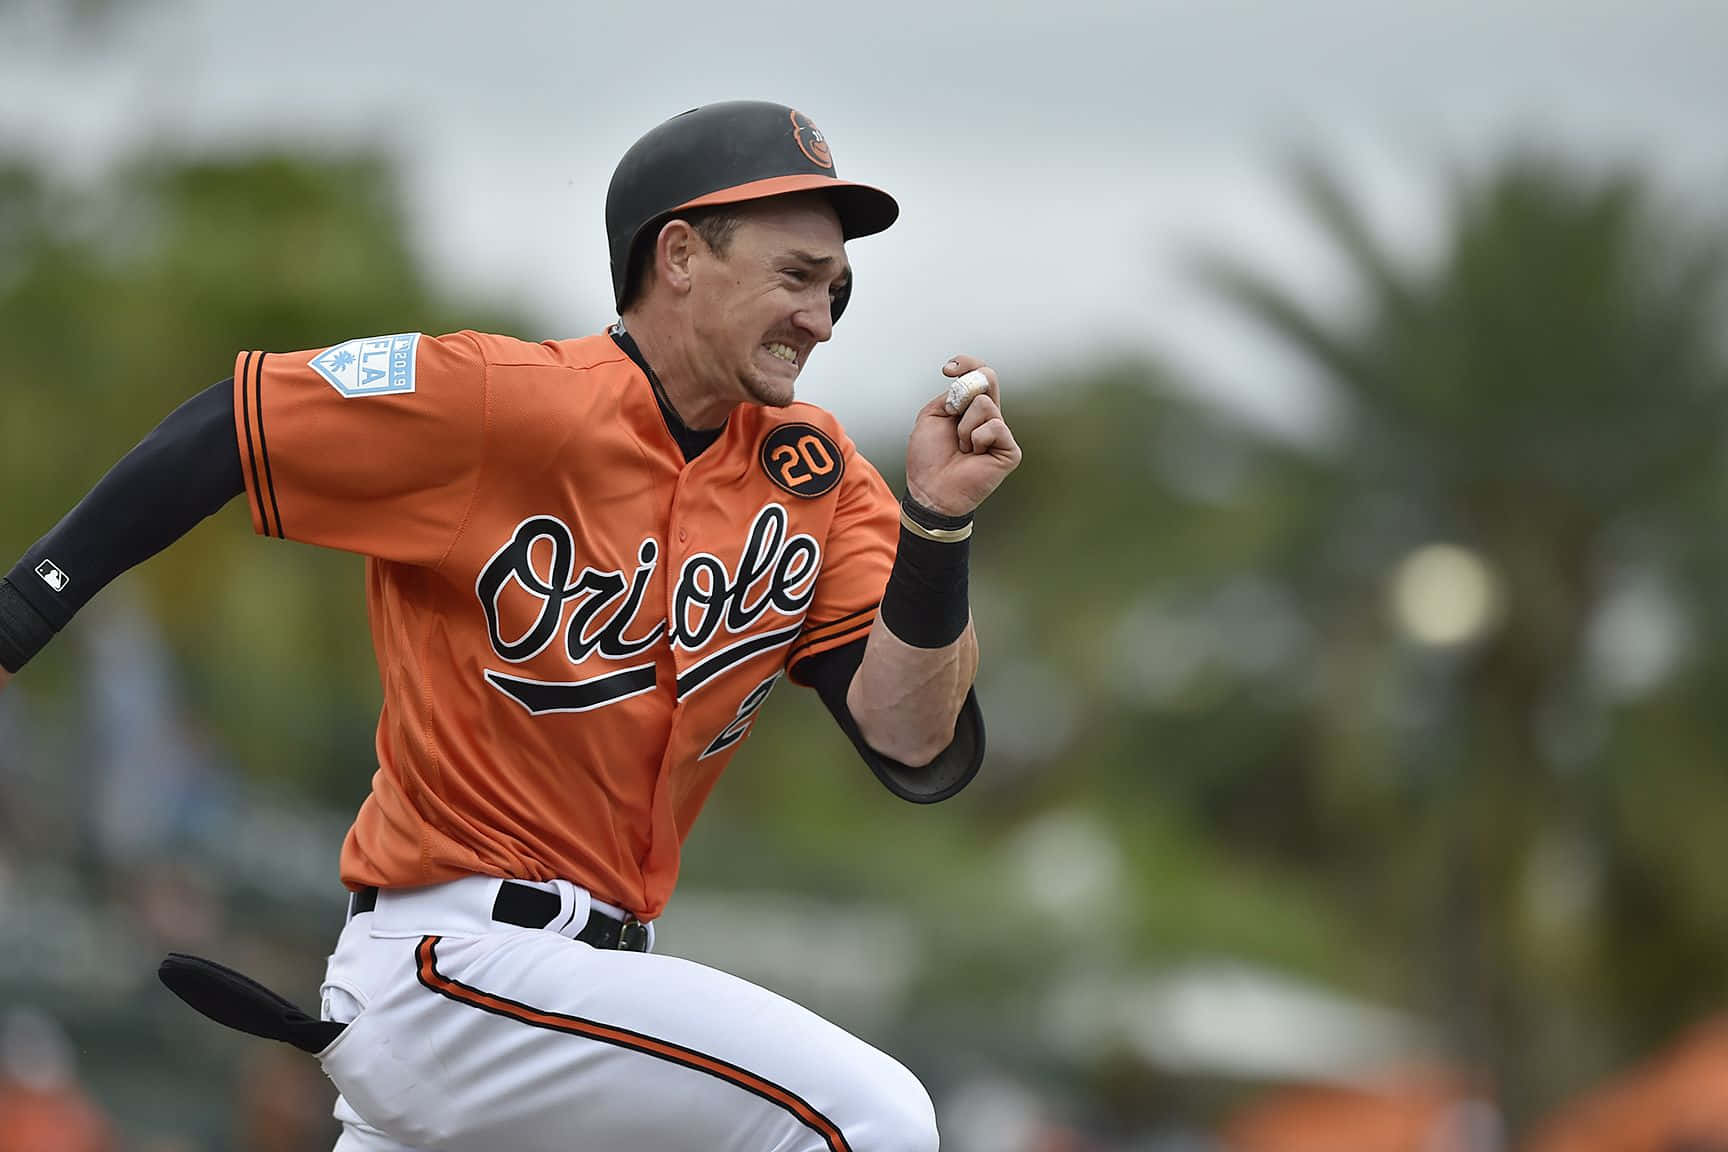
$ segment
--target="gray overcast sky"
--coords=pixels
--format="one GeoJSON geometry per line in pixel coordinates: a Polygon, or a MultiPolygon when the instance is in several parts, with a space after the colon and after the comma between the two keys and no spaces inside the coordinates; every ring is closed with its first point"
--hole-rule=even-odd
{"type": "Polygon", "coordinates": [[[800,390],[865,434],[903,428],[951,352],[977,351],[1014,377],[1113,345],[1162,349],[1249,418],[1300,436],[1324,425],[1324,409],[1290,365],[1192,288],[1181,262],[1198,244],[1226,245],[1323,294],[1338,286],[1281,185],[1275,159],[1291,143],[1316,144],[1348,171],[1388,235],[1417,251],[1436,226],[1432,189],[1442,170],[1520,138],[1548,139],[1590,158],[1637,158],[1702,205],[1728,174],[1728,4],[1720,0],[1278,0],[999,2],[882,0],[872,5],[527,2],[155,0],[96,45],[55,39],[50,0],[0,0],[0,143],[24,144],[76,175],[130,149],[289,139],[383,146],[405,163],[422,234],[445,277],[509,295],[543,319],[543,336],[594,331],[611,317],[601,210],[612,163],[643,130],[686,107],[719,99],[764,98],[799,106],[828,134],[842,175],[885,186],[902,202],[903,218],[890,232],[851,245],[860,288],[834,342],[814,356],[800,390]]]}

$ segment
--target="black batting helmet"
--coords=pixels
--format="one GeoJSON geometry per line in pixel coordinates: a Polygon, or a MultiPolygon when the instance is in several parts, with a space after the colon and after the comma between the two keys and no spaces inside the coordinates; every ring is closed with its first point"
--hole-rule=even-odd
{"type": "MultiPolygon", "coordinates": [[[[639,245],[652,240],[666,221],[687,209],[737,203],[795,192],[816,191],[825,193],[836,211],[846,240],[881,232],[892,224],[899,213],[895,199],[877,188],[838,179],[828,142],[807,116],[787,106],[759,101],[733,101],[702,106],[678,115],[649,131],[624,154],[613,174],[605,205],[615,303],[621,311],[635,288],[630,279],[639,245]]],[[[831,319],[838,320],[851,290],[849,284],[832,302],[831,319]]]]}

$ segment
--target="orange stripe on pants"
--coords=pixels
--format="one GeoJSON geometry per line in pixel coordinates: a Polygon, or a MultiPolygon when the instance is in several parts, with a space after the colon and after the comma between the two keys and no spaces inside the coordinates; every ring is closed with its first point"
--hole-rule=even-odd
{"type": "Polygon", "coordinates": [[[445,976],[437,970],[435,949],[440,937],[426,935],[417,947],[418,978],[425,987],[451,1000],[532,1026],[579,1036],[637,1052],[715,1076],[782,1108],[823,1138],[830,1152],[852,1152],[837,1126],[793,1092],[717,1058],[640,1033],[568,1015],[548,1012],[477,989],[445,976]]]}

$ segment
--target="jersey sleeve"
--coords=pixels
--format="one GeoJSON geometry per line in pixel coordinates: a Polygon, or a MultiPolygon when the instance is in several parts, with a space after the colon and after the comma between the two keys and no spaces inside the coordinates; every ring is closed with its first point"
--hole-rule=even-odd
{"type": "Polygon", "coordinates": [[[896,553],[899,529],[899,502],[881,476],[849,439],[842,439],[845,467],[837,505],[825,545],[825,556],[803,630],[788,654],[790,677],[798,683],[808,683],[797,667],[801,660],[866,637],[873,624],[896,553]]]}
{"type": "Polygon", "coordinates": [[[439,338],[412,333],[353,340],[321,350],[286,353],[244,352],[236,360],[234,408],[241,464],[255,532],[410,564],[437,566],[455,543],[479,480],[487,412],[487,370],[478,341],[464,333],[439,338]]]}

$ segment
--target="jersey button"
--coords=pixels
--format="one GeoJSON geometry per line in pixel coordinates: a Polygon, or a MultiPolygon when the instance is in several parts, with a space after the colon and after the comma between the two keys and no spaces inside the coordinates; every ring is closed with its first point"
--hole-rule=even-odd
{"type": "Polygon", "coordinates": [[[688,537],[688,530],[685,528],[680,528],[678,532],[678,539],[681,543],[687,541],[688,537]]]}

